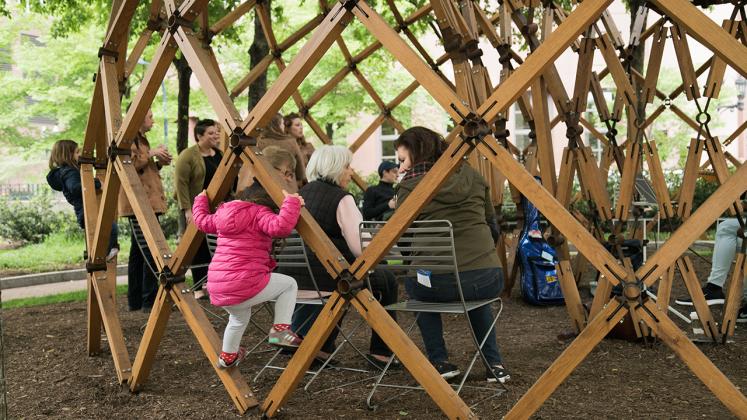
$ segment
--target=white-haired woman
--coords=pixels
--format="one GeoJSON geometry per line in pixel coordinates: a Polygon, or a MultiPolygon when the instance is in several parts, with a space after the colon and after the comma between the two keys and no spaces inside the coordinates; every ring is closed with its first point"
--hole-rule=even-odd
{"type": "MultiPolygon", "coordinates": [[[[359,224],[363,219],[352,195],[346,191],[354,172],[350,166],[352,159],[352,153],[345,147],[325,145],[319,148],[311,157],[306,169],[306,174],[309,182],[298,191],[305,201],[305,206],[344,257],[351,263],[361,254],[359,224]]],[[[395,303],[397,298],[397,283],[392,273],[385,270],[377,270],[369,276],[373,293],[383,305],[395,303]]],[[[294,315],[292,327],[293,331],[302,336],[306,334],[321,310],[321,306],[303,305],[294,315]]],[[[336,291],[336,280],[329,274],[315,255],[309,249],[309,262],[317,284],[322,291],[336,291]]],[[[383,366],[391,355],[391,351],[376,333],[372,331],[370,353],[372,361],[383,366]]],[[[292,269],[286,268],[281,271],[296,278],[300,289],[313,289],[313,285],[306,269],[292,269]]],[[[324,359],[335,349],[336,329],[322,347],[319,358],[324,359]]],[[[395,318],[394,313],[389,314],[395,318]]]]}

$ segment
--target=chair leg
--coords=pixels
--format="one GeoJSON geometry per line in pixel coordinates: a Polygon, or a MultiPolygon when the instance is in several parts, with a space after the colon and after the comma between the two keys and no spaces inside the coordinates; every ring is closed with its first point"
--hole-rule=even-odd
{"type": "MultiPolygon", "coordinates": [[[[372,404],[372,400],[375,393],[382,381],[394,359],[395,355],[393,354],[389,359],[386,365],[382,370],[373,386],[371,391],[368,396],[366,402],[369,409],[374,410],[377,408],[377,405],[372,404]]],[[[406,336],[410,336],[410,334],[417,322],[418,313],[416,313],[413,321],[410,325],[405,331],[406,336]]]]}

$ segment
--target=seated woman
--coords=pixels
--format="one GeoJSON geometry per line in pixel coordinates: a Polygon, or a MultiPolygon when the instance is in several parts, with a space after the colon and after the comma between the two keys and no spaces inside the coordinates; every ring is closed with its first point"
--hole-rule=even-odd
{"type": "MultiPolygon", "coordinates": [[[[352,195],[346,190],[353,173],[351,166],[352,154],[346,147],[325,145],[321,147],[312,155],[307,168],[307,176],[310,182],[300,189],[299,193],[303,198],[307,209],[350,264],[362,253],[359,230],[359,224],[363,219],[352,195]]],[[[373,293],[384,306],[396,302],[398,287],[393,274],[385,270],[375,270],[369,277],[373,293]]],[[[309,305],[302,305],[293,317],[292,330],[301,336],[306,335],[321,310],[321,306],[309,305]]],[[[337,285],[336,281],[326,270],[313,252],[309,250],[309,263],[320,291],[335,291],[337,285]]],[[[392,353],[380,337],[372,331],[370,346],[371,359],[378,364],[384,365],[392,353]]],[[[313,284],[306,269],[285,268],[281,272],[293,276],[298,281],[299,289],[314,289],[313,284]]],[[[335,340],[338,330],[334,330],[324,345],[318,357],[324,360],[335,348],[335,340]]],[[[393,319],[396,314],[389,312],[393,319]]]]}
{"type": "MultiPolygon", "coordinates": [[[[495,239],[491,231],[490,224],[494,218],[494,210],[491,203],[489,186],[481,175],[467,164],[462,163],[454,173],[447,179],[431,202],[425,205],[417,220],[449,220],[452,225],[461,286],[465,300],[479,300],[497,297],[503,289],[503,278],[500,261],[496,252],[495,239]]],[[[397,207],[401,206],[427,173],[446,148],[447,144],[439,134],[423,127],[414,127],[404,131],[394,143],[400,163],[400,171],[405,174],[399,185],[397,207]]],[[[429,360],[445,379],[460,375],[459,369],[449,362],[447,350],[444,342],[441,315],[436,313],[420,313],[417,319],[429,360]]],[[[414,278],[406,278],[406,290],[409,297],[421,301],[442,302],[459,301],[459,294],[452,274],[436,273],[430,274],[430,287],[420,283],[414,278]]],[[[491,329],[482,350],[490,366],[490,371],[485,373],[488,382],[499,381],[504,384],[510,377],[503,364],[496,339],[495,329],[491,329]]],[[[491,326],[493,315],[489,304],[469,312],[470,322],[478,338],[484,338],[491,326]]]]}

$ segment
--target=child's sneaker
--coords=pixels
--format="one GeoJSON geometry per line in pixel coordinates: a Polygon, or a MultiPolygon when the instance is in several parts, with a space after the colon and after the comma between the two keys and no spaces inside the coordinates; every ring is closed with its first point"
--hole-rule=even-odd
{"type": "Polygon", "coordinates": [[[218,360],[217,364],[219,368],[228,368],[236,366],[246,357],[247,350],[243,347],[240,347],[238,352],[234,353],[221,352],[218,360]]]}
{"type": "Polygon", "coordinates": [[[269,332],[268,339],[269,344],[280,347],[291,348],[295,348],[299,347],[303,340],[297,335],[289,329],[285,329],[281,331],[279,331],[274,328],[269,332]]]}

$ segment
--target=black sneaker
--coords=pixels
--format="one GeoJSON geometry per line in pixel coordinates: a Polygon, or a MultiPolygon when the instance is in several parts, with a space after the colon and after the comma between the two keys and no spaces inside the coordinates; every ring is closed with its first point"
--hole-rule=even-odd
{"type": "MultiPolygon", "coordinates": [[[[723,305],[725,301],[725,296],[721,287],[715,285],[711,283],[706,283],[702,290],[706,300],[707,305],[723,305]]],[[[692,300],[690,296],[686,296],[675,300],[675,304],[686,306],[693,306],[692,300]]]]}
{"type": "Polygon", "coordinates": [[[738,323],[747,323],[747,303],[740,308],[736,321],[738,323]]]}
{"type": "Polygon", "coordinates": [[[508,371],[501,365],[496,365],[492,367],[492,371],[487,372],[487,382],[492,383],[499,382],[503,384],[509,381],[511,377],[508,371]]]}
{"type": "Polygon", "coordinates": [[[447,380],[455,377],[461,374],[460,370],[454,365],[446,361],[441,362],[434,362],[433,364],[434,366],[441,376],[443,378],[447,380]]]}

